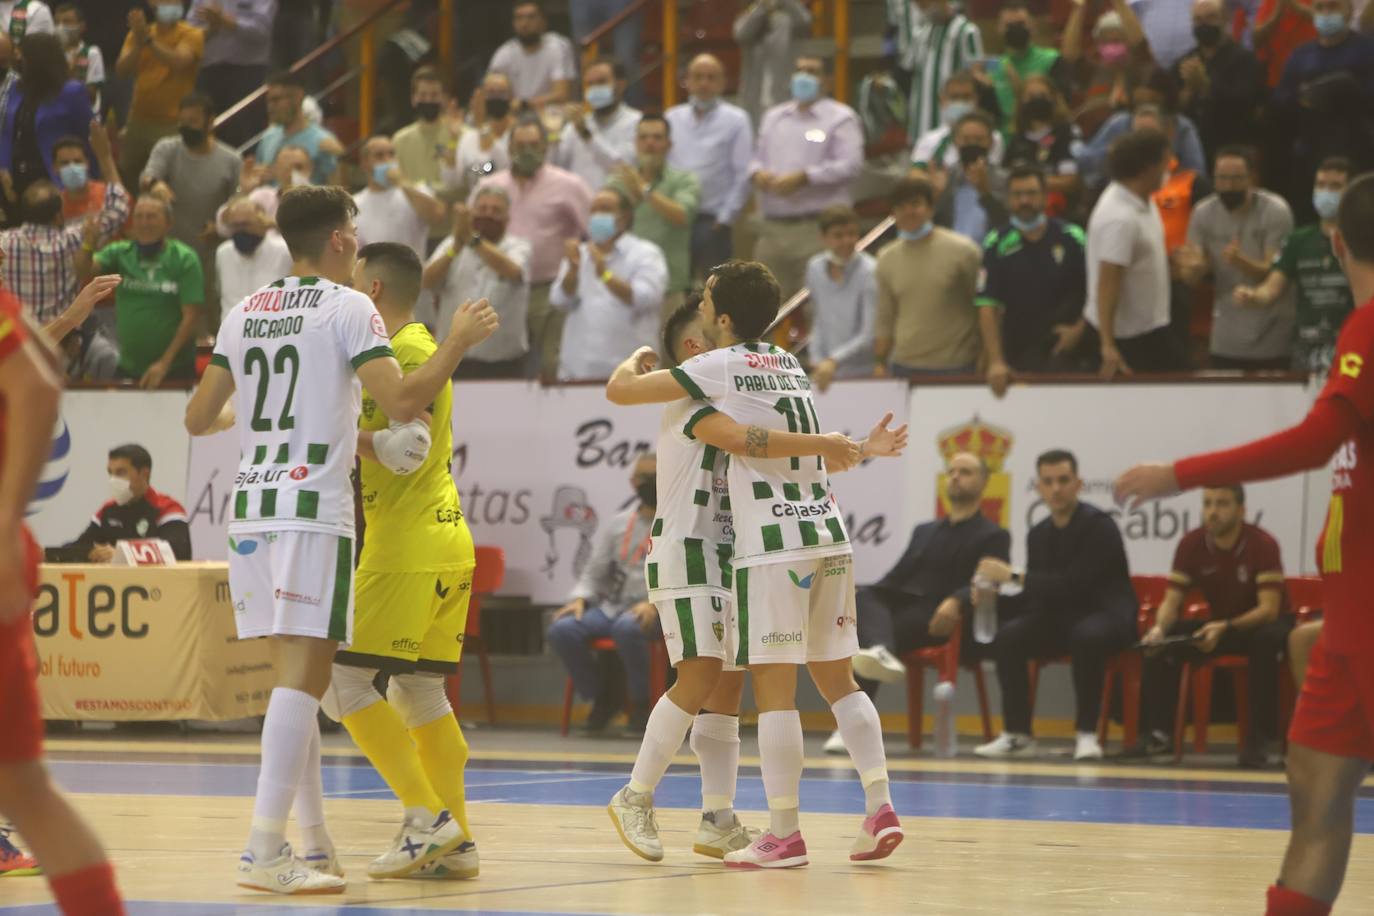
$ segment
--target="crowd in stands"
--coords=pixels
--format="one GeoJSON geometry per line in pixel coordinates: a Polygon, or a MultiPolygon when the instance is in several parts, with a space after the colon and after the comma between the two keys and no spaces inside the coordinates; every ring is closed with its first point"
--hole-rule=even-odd
{"type": "MultiPolygon", "coordinates": [[[[270,68],[292,52],[282,20],[312,31],[320,5],[261,0],[131,3],[114,66],[107,68],[80,4],[0,3],[0,207],[5,215],[0,276],[44,323],[57,317],[93,271],[124,276],[113,305],[64,333],[94,379],[122,378],[148,386],[192,376],[196,344],[212,339],[221,312],[287,264],[273,221],[279,192],[299,183],[342,183],[356,189],[360,240],[404,242],[429,263],[419,313],[437,329],[456,303],[482,294],[500,305],[505,327],[464,370],[479,378],[601,379],[633,347],[654,343],[660,322],[713,265],[740,254],[769,264],[787,295],[810,292],[780,339],[803,353],[822,387],[839,377],[982,374],[999,395],[1016,377],[1038,372],[1121,374],[1211,369],[1324,371],[1351,298],[1326,240],[1344,184],[1374,161],[1374,3],[1289,0],[1247,6],[1215,0],[1075,0],[1061,23],[1010,0],[980,23],[952,0],[890,0],[882,64],[836,99],[829,57],[809,50],[809,5],[788,0],[742,2],[737,10],[738,73],[712,54],[683,55],[686,100],[661,113],[644,107],[638,14],[611,30],[612,56],[584,62],[538,1],[511,7],[511,38],[495,48],[468,99],[457,97],[453,75],[421,60],[409,77],[411,124],[346,146],[327,126],[302,74],[270,68]],[[857,237],[890,214],[897,235],[861,252],[857,237]],[[266,98],[215,126],[217,116],[261,88],[266,98]],[[107,102],[116,81],[128,83],[128,108],[117,113],[107,102]]],[[[571,0],[569,11],[577,38],[622,12],[625,0],[571,0]]]]}

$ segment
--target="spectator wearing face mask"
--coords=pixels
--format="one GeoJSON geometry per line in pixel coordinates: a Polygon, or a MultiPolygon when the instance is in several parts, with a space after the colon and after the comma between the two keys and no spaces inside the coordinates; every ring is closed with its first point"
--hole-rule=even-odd
{"type": "Polygon", "coordinates": [[[413,73],[411,79],[411,105],[416,115],[415,121],[397,131],[392,139],[395,148],[397,164],[402,174],[408,181],[434,188],[442,187],[441,175],[444,164],[451,156],[461,140],[443,116],[447,99],[442,79],[437,69],[423,65],[413,73]]]}
{"type": "Polygon", "coordinates": [[[1226,15],[1221,0],[1195,0],[1192,11],[1193,33],[1197,44],[1174,65],[1174,72],[1181,85],[1180,103],[1182,111],[1199,127],[1205,152],[1211,157],[1224,145],[1258,145],[1261,140],[1261,116],[1267,97],[1262,68],[1254,54],[1231,39],[1226,32],[1226,15]]]}
{"type": "Polygon", "coordinates": [[[1232,297],[1239,308],[1269,309],[1284,295],[1291,285],[1296,294],[1296,321],[1292,368],[1316,376],[1326,376],[1334,357],[1337,337],[1346,318],[1355,307],[1348,280],[1333,252],[1330,239],[1335,227],[1341,198],[1353,175],[1350,160],[1340,157],[1333,157],[1323,161],[1316,172],[1312,200],[1318,222],[1299,227],[1289,235],[1262,284],[1237,286],[1232,297]]]}
{"type": "Polygon", "coordinates": [[[510,142],[511,168],[480,181],[473,196],[491,185],[505,189],[510,201],[509,232],[530,242],[528,329],[532,357],[530,374],[552,378],[557,368],[565,313],[550,308],[550,290],[566,252],[566,242],[585,236],[592,192],[585,182],[575,175],[545,161],[548,135],[538,118],[521,119],[513,129],[510,142]]]}
{"type": "Polygon", "coordinates": [[[503,73],[489,72],[474,95],[471,107],[472,128],[464,131],[458,143],[451,166],[445,164],[442,177],[444,186],[456,188],[465,197],[477,182],[487,176],[508,168],[510,164],[509,147],[510,132],[516,122],[510,80],[503,73]]]}
{"type": "Polygon", "coordinates": [[[77,540],[54,552],[65,562],[111,563],[117,555],[116,545],[124,540],[162,539],[170,544],[177,560],[189,561],[192,556],[190,532],[185,510],[176,500],[151,488],[152,457],[142,445],[128,444],[113,449],[108,453],[107,470],[112,498],[100,508],[77,540]]]}
{"type": "Polygon", "coordinates": [[[1071,69],[1074,89],[1071,103],[1077,113],[1076,120],[1084,137],[1092,137],[1112,113],[1128,107],[1132,100],[1132,91],[1156,64],[1140,23],[1125,0],[1111,0],[1111,8],[1097,18],[1091,29],[1092,47],[1084,49],[1087,5],[1084,0],[1073,0],[1074,6],[1064,30],[1061,54],[1071,69]]]}
{"type": "MultiPolygon", "coordinates": [[[[80,221],[82,217],[98,212],[103,208],[107,182],[93,177],[87,150],[88,142],[69,134],[54,144],[53,169],[57,176],[57,184],[61,191],[64,221],[80,221]]],[[[98,150],[97,157],[104,156],[108,160],[99,168],[99,172],[118,184],[118,172],[113,167],[113,159],[108,138],[102,125],[92,122],[91,148],[98,150]]]]}
{"type": "Polygon", "coordinates": [[[1013,129],[1022,88],[1028,78],[1041,77],[1048,79],[1060,94],[1066,94],[1070,88],[1070,75],[1068,66],[1057,49],[1036,44],[1033,39],[1035,22],[1025,0],[1008,0],[1001,5],[998,18],[1005,53],[987,71],[995,91],[1001,117],[999,126],[1004,132],[1013,129]]]}
{"type": "MultiPolygon", "coordinates": [[[[297,146],[286,146],[279,151],[274,162],[269,166],[259,166],[251,155],[244,158],[236,193],[247,197],[261,207],[269,220],[274,221],[281,193],[292,187],[310,185],[312,164],[309,153],[305,148],[297,146]]],[[[216,213],[216,228],[222,240],[232,235],[224,220],[224,206],[216,213]]]]}
{"type": "Polygon", "coordinates": [[[220,243],[215,253],[214,265],[219,279],[219,314],[224,315],[242,300],[271,283],[291,274],[293,262],[286,245],[261,206],[245,196],[238,196],[224,206],[224,219],[231,232],[230,238],[220,243]]]}
{"type": "Polygon", "coordinates": [[[204,32],[183,20],[182,3],[160,0],[155,6],[154,23],[150,23],[142,3],[128,12],[128,32],[116,64],[116,75],[135,83],[126,126],[121,134],[120,167],[124,180],[131,187],[135,187],[153,147],[162,138],[177,133],[180,101],[194,90],[196,76],[204,50],[204,32]]]}
{"type": "Polygon", "coordinates": [[[790,78],[797,59],[795,42],[809,32],[812,19],[806,3],[801,0],[753,0],[736,18],[733,24],[733,35],[742,52],[741,73],[737,100],[756,126],[768,110],[787,101],[790,78]]]}
{"type": "Polygon", "coordinates": [[[963,116],[954,128],[953,139],[960,156],[960,163],[949,171],[944,187],[936,201],[934,219],[936,224],[950,229],[967,238],[976,245],[980,245],[990,230],[999,229],[1007,223],[1005,171],[989,163],[989,153],[996,130],[990,117],[978,110],[963,116]]]}
{"type": "Polygon", "coordinates": [[[445,208],[426,185],[410,181],[399,168],[393,142],[387,136],[376,136],[367,141],[360,156],[360,162],[369,177],[367,187],[353,196],[359,209],[356,220],[358,238],[362,245],[378,242],[397,242],[409,246],[423,259],[430,229],[444,220],[445,208]]]}
{"type": "Polygon", "coordinates": [[[584,72],[583,102],[569,106],[563,131],[553,157],[554,162],[580,177],[592,188],[600,188],[617,164],[634,162],[635,132],[641,112],[621,102],[626,85],[626,74],[620,64],[602,60],[589,65],[584,72]]]}
{"type": "Polygon", "coordinates": [[[135,381],[143,388],[156,388],[165,379],[188,381],[194,379],[194,337],[202,316],[204,284],[201,261],[193,249],[168,235],[172,224],[172,204],[162,195],[144,194],[135,203],[129,239],[112,243],[94,252],[93,263],[101,272],[119,274],[123,279],[115,294],[116,334],[120,348],[119,377],[135,381]]]}
{"type": "Polygon", "coordinates": [[[835,378],[871,377],[875,356],[873,352],[878,292],[876,277],[877,260],[866,252],[856,252],[860,233],[858,216],[851,207],[837,206],[823,211],[818,223],[824,249],[807,261],[806,284],[810,292],[811,336],[808,348],[811,364],[809,376],[818,389],[824,392],[835,378]]]}
{"type": "MultiPolygon", "coordinates": [[[[64,311],[77,295],[81,276],[89,272],[90,253],[98,242],[111,238],[128,217],[130,208],[129,196],[116,177],[103,187],[94,212],[68,222],[63,216],[64,202],[56,186],[44,179],[32,183],[21,198],[19,212],[22,222],[19,227],[0,232],[0,273],[5,285],[30,309],[35,321],[44,326],[64,311]]],[[[112,156],[103,132],[97,124],[91,132],[96,149],[107,166],[112,165],[112,156]]]]}
{"type": "Polygon", "coordinates": [[[1072,121],[1067,105],[1050,78],[1043,76],[1029,76],[1021,83],[1020,96],[1014,122],[1014,133],[1010,135],[1007,146],[1006,161],[1012,163],[1024,162],[1036,165],[1045,177],[1047,196],[1047,210],[1051,216],[1060,216],[1075,209],[1082,185],[1079,175],[1078,157],[1083,147],[1080,131],[1072,121]]]}
{"type": "Polygon", "coordinates": [[[140,178],[140,190],[164,195],[173,204],[171,236],[194,250],[202,265],[207,302],[217,302],[216,278],[210,268],[214,265],[218,240],[215,224],[217,211],[234,193],[239,182],[243,163],[238,153],[216,137],[213,129],[214,109],[208,96],[194,92],[181,101],[178,136],[164,138],[155,145],[140,178]]]}
{"type": "Polygon", "coordinates": [[[668,281],[668,269],[661,248],[629,232],[634,210],[623,193],[606,187],[593,197],[585,244],[570,238],[565,244],[565,256],[550,296],[551,306],[569,313],[563,331],[558,374],[560,380],[605,380],[630,352],[641,346],[653,346],[657,335],[660,313],[668,281]]]}
{"type": "Polygon", "coordinates": [[[522,378],[530,347],[527,325],[531,244],[507,231],[510,220],[510,197],[503,188],[490,184],[477,192],[471,209],[460,203],[452,208],[452,234],[442,242],[425,267],[422,286],[438,295],[435,323],[441,343],[455,311],[466,301],[485,298],[500,317],[500,326],[490,337],[467,352],[455,373],[455,378],[500,379],[522,378]]]}
{"type": "MultiPolygon", "coordinates": [[[[959,153],[952,136],[953,125],[966,115],[978,109],[978,82],[970,71],[961,71],[950,75],[941,90],[940,125],[920,135],[912,149],[911,166],[926,173],[939,186],[943,186],[944,176],[940,173],[959,165],[959,153]]],[[[1002,134],[999,130],[994,136],[988,159],[993,165],[1001,165],[1005,160],[1005,145],[1002,134]]]]}
{"type": "Polygon", "coordinates": [[[1293,51],[1275,93],[1275,102],[1290,131],[1288,135],[1293,154],[1286,197],[1297,202],[1308,197],[1307,176],[1313,174],[1319,162],[1328,155],[1346,155],[1361,169],[1374,165],[1374,40],[1351,30],[1351,0],[1313,0],[1312,9],[1317,38],[1293,51]]]}
{"type": "Polygon", "coordinates": [[[1292,296],[1285,294],[1266,305],[1236,302],[1235,289],[1263,282],[1293,227],[1292,212],[1280,196],[1255,186],[1253,154],[1247,148],[1227,147],[1218,152],[1214,172],[1215,193],[1196,208],[1189,223],[1188,244],[1178,253],[1184,280],[1195,287],[1210,279],[1213,291],[1213,318],[1209,366],[1218,369],[1287,369],[1290,364],[1294,320],[1292,296]]]}
{"type": "Polygon", "coordinates": [[[831,205],[852,205],[850,185],[862,170],[864,151],[863,127],[855,110],[829,97],[826,62],[818,56],[799,57],[791,86],[793,100],[770,109],[761,122],[755,156],[749,168],[761,218],[754,257],[768,266],[778,280],[784,301],[801,288],[807,260],[821,247],[815,226],[821,212],[831,205]]]}
{"type": "Polygon", "coordinates": [[[102,111],[102,94],[106,79],[106,71],[103,54],[98,45],[87,41],[85,37],[86,25],[85,14],[77,4],[68,2],[60,5],[56,8],[57,27],[56,31],[67,57],[71,78],[85,85],[90,99],[93,114],[100,118],[102,111]]]}
{"type": "MultiPolygon", "coordinates": [[[[267,74],[271,55],[271,34],[279,0],[194,0],[186,19],[205,32],[204,52],[197,84],[199,91],[208,95],[217,111],[227,111],[238,102],[261,87],[267,74]]],[[[236,147],[256,136],[265,127],[261,102],[236,114],[223,125],[221,132],[226,142],[236,147]]]]}
{"type": "Polygon", "coordinates": [[[573,45],[567,37],[548,30],[547,19],[541,4],[532,0],[515,3],[512,10],[514,37],[502,44],[493,55],[487,72],[506,75],[515,98],[541,112],[546,104],[566,102],[570,99],[577,70],[573,45]]]}

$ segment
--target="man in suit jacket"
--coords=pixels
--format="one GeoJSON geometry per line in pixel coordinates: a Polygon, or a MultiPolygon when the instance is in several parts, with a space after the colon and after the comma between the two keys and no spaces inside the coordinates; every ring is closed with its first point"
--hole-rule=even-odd
{"type": "Polygon", "coordinates": [[[1002,758],[1034,754],[1028,661],[1070,655],[1075,692],[1077,741],[1074,759],[1100,759],[1103,751],[1095,736],[1107,658],[1137,641],[1136,618],[1138,603],[1130,577],[1123,540],[1115,521],[1105,512],[1079,500],[1082,485],[1075,456],[1066,450],[1052,450],[1037,458],[1037,491],[1051,514],[1032,528],[1027,537],[1027,568],[1015,570],[1001,557],[988,557],[979,563],[976,582],[1020,593],[998,601],[1002,623],[992,648],[1000,684],[1005,728],[1003,735],[975,751],[980,756],[1002,758]]]}

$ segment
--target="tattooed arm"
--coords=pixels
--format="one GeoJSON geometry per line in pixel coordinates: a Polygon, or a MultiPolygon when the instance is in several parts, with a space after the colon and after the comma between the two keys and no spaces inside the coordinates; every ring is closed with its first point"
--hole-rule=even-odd
{"type": "Polygon", "coordinates": [[[745,426],[719,412],[713,412],[691,426],[691,434],[701,441],[734,455],[755,458],[768,459],[819,456],[826,460],[828,468],[837,471],[851,466],[859,461],[859,444],[840,433],[833,433],[824,435],[791,433],[755,425],[745,426]]]}

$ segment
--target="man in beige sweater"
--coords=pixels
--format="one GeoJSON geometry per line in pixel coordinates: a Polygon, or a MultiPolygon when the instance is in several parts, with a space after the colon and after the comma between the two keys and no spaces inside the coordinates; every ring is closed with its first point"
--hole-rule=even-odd
{"type": "Polygon", "coordinates": [[[878,302],[875,335],[875,375],[908,378],[922,376],[975,372],[981,346],[975,303],[982,255],[977,245],[955,232],[931,225],[935,196],[929,180],[918,175],[903,180],[892,192],[893,215],[898,231],[898,239],[881,249],[877,259],[878,302]]]}

